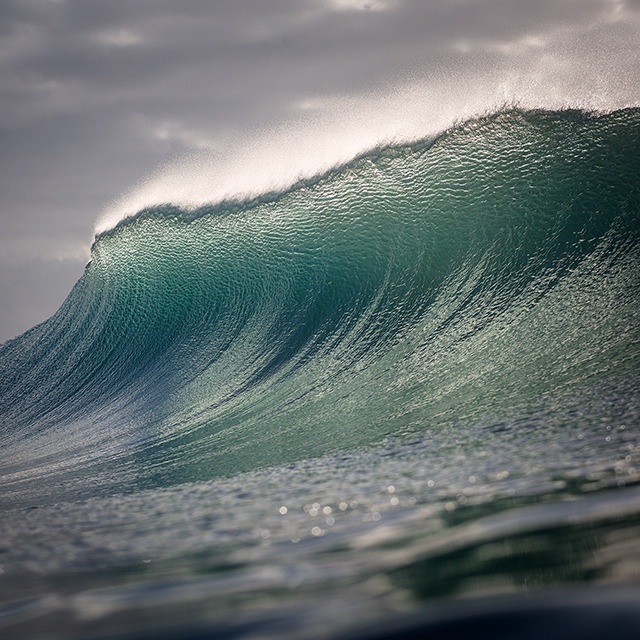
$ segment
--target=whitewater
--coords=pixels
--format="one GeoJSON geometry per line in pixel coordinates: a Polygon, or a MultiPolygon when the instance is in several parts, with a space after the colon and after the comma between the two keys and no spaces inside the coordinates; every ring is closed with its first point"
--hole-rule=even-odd
{"type": "Polygon", "coordinates": [[[266,190],[257,176],[255,188],[196,205],[168,198],[133,210],[120,205],[100,222],[84,274],[54,317],[0,346],[0,633],[20,638],[393,637],[472,635],[479,637],[634,637],[640,627],[640,384],[640,108],[603,112],[508,109],[469,119],[429,138],[379,146],[320,173],[266,190]]]}

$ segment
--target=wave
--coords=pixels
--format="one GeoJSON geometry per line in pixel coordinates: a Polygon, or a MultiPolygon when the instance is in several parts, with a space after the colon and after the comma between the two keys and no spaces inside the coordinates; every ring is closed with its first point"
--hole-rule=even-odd
{"type": "Polygon", "coordinates": [[[453,431],[461,440],[470,424],[491,430],[554,429],[609,420],[637,420],[639,412],[640,316],[640,110],[635,108],[604,114],[512,110],[464,122],[432,140],[375,149],[338,168],[282,191],[243,201],[227,201],[191,209],[168,204],[147,208],[97,236],[84,274],[58,312],[46,322],[0,346],[0,431],[4,444],[0,462],[9,502],[47,494],[72,497],[210,479],[373,445],[389,438],[416,436],[435,439],[453,431]]]}

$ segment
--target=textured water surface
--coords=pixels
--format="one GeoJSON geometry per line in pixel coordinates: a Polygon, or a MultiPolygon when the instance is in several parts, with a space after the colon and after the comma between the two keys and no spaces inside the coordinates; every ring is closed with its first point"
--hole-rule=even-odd
{"type": "Polygon", "coordinates": [[[477,622],[487,598],[536,598],[529,609],[518,599],[485,604],[510,629],[527,629],[534,609],[565,635],[591,610],[596,630],[617,618],[619,634],[634,629],[640,559],[639,325],[640,255],[640,111],[633,109],[607,114],[508,111],[464,123],[432,140],[375,150],[325,175],[246,202],[226,202],[187,211],[169,204],[144,210],[97,238],[85,272],[56,316],[0,347],[0,506],[0,628],[21,637],[182,636],[330,637],[401,633],[403,626],[485,624],[490,638],[494,622],[477,622]]]}

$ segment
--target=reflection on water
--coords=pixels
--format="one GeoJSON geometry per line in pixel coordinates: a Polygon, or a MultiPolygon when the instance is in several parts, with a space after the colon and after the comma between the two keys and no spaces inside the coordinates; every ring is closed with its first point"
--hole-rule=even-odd
{"type": "Polygon", "coordinates": [[[637,593],[629,590],[640,578],[640,451],[630,430],[605,431],[613,434],[604,455],[581,473],[554,469],[570,467],[562,457],[579,457],[574,450],[558,448],[532,468],[538,444],[530,432],[528,454],[501,460],[470,450],[467,456],[443,458],[430,441],[397,441],[384,447],[211,482],[137,492],[130,495],[6,512],[1,524],[2,558],[0,628],[16,636],[64,638],[158,634],[162,637],[188,637],[205,630],[251,637],[295,637],[303,630],[306,637],[345,637],[432,625],[462,625],[468,615],[496,615],[480,624],[496,634],[496,625],[529,626],[532,610],[567,603],[568,610],[548,612],[549,619],[570,621],[595,594],[583,588],[619,589],[600,614],[607,621],[613,608],[631,614],[637,593]],[[504,600],[511,593],[538,597],[532,601],[504,600]]]}

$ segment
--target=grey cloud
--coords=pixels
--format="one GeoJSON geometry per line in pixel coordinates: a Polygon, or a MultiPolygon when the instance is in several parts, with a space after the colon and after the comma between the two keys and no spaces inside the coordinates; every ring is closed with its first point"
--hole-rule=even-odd
{"type": "Polygon", "coordinates": [[[152,109],[157,105],[222,99],[251,100],[255,106],[285,92],[348,91],[389,81],[402,70],[408,73],[449,48],[453,40],[497,39],[504,40],[545,29],[552,24],[591,20],[602,11],[602,2],[582,1],[578,13],[573,2],[504,3],[493,0],[482,2],[433,3],[415,2],[398,3],[392,12],[309,12],[310,2],[251,3],[247,2],[206,3],[194,2],[171,3],[114,3],[68,2],[59,4],[60,15],[54,21],[51,9],[30,19],[33,44],[12,61],[12,72],[32,86],[34,102],[49,90],[55,110],[55,93],[69,92],[75,99],[56,103],[59,111],[79,110],[85,101],[91,106],[99,99],[107,103],[131,101],[131,108],[152,109]],[[140,34],[140,42],[127,47],[107,46],[97,37],[110,29],[140,34]]]}
{"type": "Polygon", "coordinates": [[[0,326],[2,330],[2,339],[7,339],[38,323],[55,312],[70,290],[70,284],[76,281],[81,276],[84,266],[82,261],[68,259],[66,260],[38,260],[25,263],[16,263],[0,260],[0,290],[2,294],[2,304],[0,308],[0,326]],[[42,286],[43,274],[48,274],[46,287],[42,286]]]}

